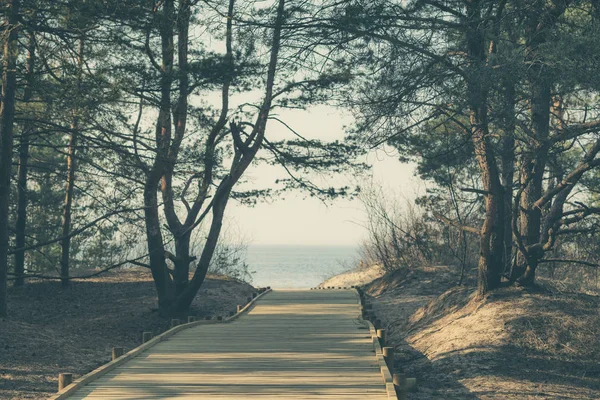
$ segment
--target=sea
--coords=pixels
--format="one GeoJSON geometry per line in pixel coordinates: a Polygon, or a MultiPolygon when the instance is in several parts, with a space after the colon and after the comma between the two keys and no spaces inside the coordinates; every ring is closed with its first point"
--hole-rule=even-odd
{"type": "Polygon", "coordinates": [[[354,268],[359,260],[358,247],[346,246],[260,245],[249,245],[247,249],[246,262],[252,275],[251,283],[256,287],[289,288],[307,288],[314,287],[330,277],[354,268]]]}

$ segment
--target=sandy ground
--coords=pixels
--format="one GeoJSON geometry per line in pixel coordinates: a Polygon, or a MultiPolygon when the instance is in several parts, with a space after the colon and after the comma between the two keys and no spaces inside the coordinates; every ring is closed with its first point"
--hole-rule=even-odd
{"type": "Polygon", "coordinates": [[[331,286],[340,287],[359,286],[371,282],[384,275],[384,270],[377,266],[368,266],[356,268],[330,278],[321,283],[318,287],[324,287],[331,286]]]}
{"type": "MultiPolygon", "coordinates": [[[[456,287],[457,272],[447,267],[440,266],[408,271],[400,271],[363,283],[363,288],[384,328],[388,329],[389,340],[395,348],[395,370],[418,379],[418,391],[410,394],[409,399],[578,399],[600,399],[600,297],[587,294],[560,292],[547,284],[531,290],[514,287],[506,287],[496,291],[483,300],[474,300],[472,287],[456,287]]],[[[348,277],[333,277],[327,285],[336,286],[348,277]]]]}
{"type": "MultiPolygon", "coordinates": [[[[168,329],[170,321],[157,316],[155,287],[147,270],[130,270],[110,273],[97,278],[81,282],[74,282],[71,288],[63,290],[58,282],[33,282],[22,288],[10,288],[9,318],[0,319],[0,399],[43,399],[56,392],[58,372],[72,372],[75,378],[92,370],[109,361],[112,346],[123,346],[127,352],[140,344],[142,331],[152,331],[156,335],[168,329]]],[[[227,315],[246,300],[254,290],[252,286],[223,277],[211,276],[204,283],[194,303],[190,314],[203,318],[208,315],[215,317],[227,315]]]]}

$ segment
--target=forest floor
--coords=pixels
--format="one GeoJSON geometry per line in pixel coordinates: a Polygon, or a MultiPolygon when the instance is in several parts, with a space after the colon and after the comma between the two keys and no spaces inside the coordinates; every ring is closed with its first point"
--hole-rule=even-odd
{"type": "MultiPolygon", "coordinates": [[[[74,281],[68,290],[61,289],[59,282],[32,282],[21,288],[11,288],[9,294],[9,318],[0,319],[0,399],[44,399],[57,391],[57,377],[60,372],[72,372],[76,378],[110,361],[112,347],[123,347],[126,352],[139,345],[143,331],[152,331],[156,336],[169,328],[170,320],[159,317],[156,307],[156,292],[148,270],[133,269],[112,272],[84,281],[74,281]]],[[[222,276],[209,276],[203,285],[189,313],[200,318],[226,316],[235,309],[237,304],[243,304],[255,289],[251,286],[222,276]]]]}
{"type": "Polygon", "coordinates": [[[454,269],[440,266],[398,271],[367,280],[361,278],[378,273],[352,271],[327,280],[321,286],[361,285],[377,316],[388,331],[388,340],[395,348],[395,370],[418,379],[418,391],[410,394],[410,399],[483,399],[571,399],[575,400],[600,399],[600,296],[592,293],[587,294],[560,291],[549,282],[543,282],[533,289],[505,287],[495,291],[482,300],[474,299],[474,286],[456,286],[457,274],[454,269]]]}

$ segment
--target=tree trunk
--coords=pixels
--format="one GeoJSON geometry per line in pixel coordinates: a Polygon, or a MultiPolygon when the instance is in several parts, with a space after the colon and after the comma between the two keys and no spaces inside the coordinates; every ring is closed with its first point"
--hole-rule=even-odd
{"type": "Polygon", "coordinates": [[[515,156],[515,141],[514,137],[515,129],[515,107],[516,101],[515,84],[511,82],[505,82],[504,104],[503,117],[503,126],[504,135],[502,141],[502,152],[501,156],[502,170],[503,201],[504,207],[504,235],[503,270],[505,273],[511,271],[513,248],[512,223],[513,191],[515,156]]]}
{"type": "Polygon", "coordinates": [[[477,0],[467,0],[467,17],[468,21],[467,36],[467,53],[469,57],[469,64],[466,81],[471,130],[471,138],[474,145],[476,158],[480,169],[483,186],[486,193],[485,198],[485,215],[480,237],[480,252],[478,266],[478,296],[483,296],[489,291],[499,286],[503,267],[504,237],[504,222],[502,186],[500,182],[498,167],[490,140],[488,120],[488,94],[486,68],[486,57],[485,36],[481,22],[481,2],[477,0]]]}
{"type": "Polygon", "coordinates": [[[161,229],[161,224],[159,214],[158,197],[159,184],[162,178],[168,171],[170,159],[169,154],[171,142],[171,85],[173,81],[172,75],[174,55],[173,27],[174,17],[174,0],[165,0],[162,5],[162,12],[159,17],[159,27],[161,39],[161,55],[162,63],[160,73],[160,106],[156,124],[155,136],[156,146],[156,155],[151,169],[147,172],[144,193],[146,237],[151,270],[158,296],[158,304],[161,314],[168,314],[171,310],[174,299],[174,285],[165,258],[166,254],[161,229]]]}
{"type": "Polygon", "coordinates": [[[175,247],[176,253],[174,262],[175,266],[174,275],[175,291],[177,296],[183,293],[189,281],[190,264],[192,261],[190,254],[190,249],[191,229],[184,233],[175,237],[175,247]]]}
{"type": "Polygon", "coordinates": [[[222,190],[215,195],[215,202],[213,206],[211,226],[206,240],[192,280],[188,283],[183,291],[178,297],[174,306],[175,311],[184,311],[188,309],[205,279],[211,261],[220,235],[224,213],[228,200],[232,185],[227,184],[223,186],[222,190]]]}
{"type": "MultiPolygon", "coordinates": [[[[31,122],[26,122],[23,127],[20,140],[18,174],[17,211],[15,233],[15,241],[16,249],[24,249],[25,245],[28,195],[27,187],[28,173],[29,143],[29,138],[33,131],[31,122]]],[[[35,61],[35,36],[30,32],[29,39],[25,78],[26,85],[24,91],[23,100],[26,104],[31,101],[33,93],[33,81],[35,61]]],[[[14,268],[15,276],[14,286],[23,286],[25,282],[25,250],[17,250],[15,253],[15,264],[14,268]]]]}
{"type": "Polygon", "coordinates": [[[73,199],[75,179],[76,160],[75,159],[75,151],[77,144],[77,135],[78,123],[76,117],[71,125],[71,132],[67,157],[67,172],[66,193],[63,208],[63,214],[61,231],[63,238],[60,243],[61,251],[61,282],[63,287],[69,286],[69,280],[70,239],[69,234],[71,230],[71,214],[73,199]]]}
{"type": "MultiPolygon", "coordinates": [[[[63,210],[62,228],[61,253],[61,282],[63,287],[68,287],[70,281],[69,277],[70,269],[70,250],[71,238],[69,235],[71,230],[72,210],[75,183],[76,159],[76,150],[78,143],[79,117],[78,103],[73,110],[73,117],[70,129],[70,137],[67,158],[67,177],[63,210]]],[[[84,41],[83,37],[79,39],[78,60],[78,73],[75,97],[79,100],[81,89],[81,77],[83,65],[84,41]]]]}
{"type": "Polygon", "coordinates": [[[522,285],[530,285],[534,283],[535,271],[543,253],[529,248],[539,243],[542,214],[542,210],[533,204],[542,196],[544,174],[548,156],[548,142],[551,94],[549,83],[533,83],[532,91],[531,108],[532,136],[523,157],[521,175],[521,184],[525,187],[521,196],[520,219],[520,232],[523,243],[526,249],[530,249],[527,255],[520,254],[520,262],[521,268],[517,269],[517,278],[522,285]]]}
{"type": "Polygon", "coordinates": [[[144,189],[144,211],[147,243],[151,270],[157,292],[159,309],[164,313],[170,309],[174,298],[174,294],[172,282],[165,259],[165,252],[161,230],[158,206],[157,194],[158,190],[158,178],[149,176],[144,189]]]}
{"type": "MultiPolygon", "coordinates": [[[[281,44],[281,34],[284,17],[285,0],[279,0],[276,20],[273,33],[273,38],[266,82],[265,96],[250,136],[255,138],[253,143],[242,144],[238,129],[233,122],[230,127],[234,143],[235,155],[229,173],[220,184],[213,199],[212,218],[210,230],[194,274],[184,291],[177,298],[174,305],[175,311],[183,311],[188,309],[202,284],[205,278],[217,244],[221,230],[224,213],[232,189],[255,157],[263,142],[266,125],[271,108],[279,52],[281,44]]],[[[232,16],[233,0],[231,0],[229,7],[229,16],[232,16]]],[[[231,26],[229,21],[228,26],[228,32],[231,26]]]]}
{"type": "Polygon", "coordinates": [[[16,67],[18,51],[18,11],[19,4],[18,0],[8,0],[4,1],[6,19],[5,30],[5,37],[3,53],[2,99],[0,107],[0,228],[0,317],[7,316],[7,283],[9,239],[9,199],[12,164],[13,136],[15,106],[16,82],[16,67]]]}
{"type": "Polygon", "coordinates": [[[546,167],[550,145],[549,140],[551,93],[551,83],[542,61],[544,56],[538,52],[546,40],[548,26],[545,24],[551,21],[546,15],[549,11],[543,12],[544,4],[541,0],[536,2],[541,11],[528,16],[526,28],[526,59],[531,65],[529,70],[531,136],[524,149],[521,164],[521,184],[523,189],[520,201],[519,227],[521,240],[528,254],[520,253],[518,260],[518,267],[511,278],[526,286],[534,283],[536,269],[539,261],[544,256],[539,245],[542,219],[542,209],[533,205],[542,196],[544,175],[546,167]]]}

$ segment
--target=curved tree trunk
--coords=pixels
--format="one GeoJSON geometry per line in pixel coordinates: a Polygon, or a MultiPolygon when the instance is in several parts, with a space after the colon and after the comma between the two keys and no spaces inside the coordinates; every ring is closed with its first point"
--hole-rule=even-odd
{"type": "MultiPolygon", "coordinates": [[[[255,138],[252,143],[249,139],[245,142],[241,139],[239,128],[235,123],[231,123],[231,132],[233,139],[235,151],[234,159],[228,176],[223,179],[216,192],[213,200],[211,225],[208,236],[194,274],[184,291],[175,301],[174,310],[181,311],[188,309],[202,284],[205,278],[220,235],[225,209],[233,187],[254,159],[263,142],[267,122],[271,107],[278,59],[281,42],[281,34],[284,18],[285,0],[279,0],[278,4],[276,20],[274,28],[269,64],[267,75],[264,99],[249,138],[255,138]]],[[[230,15],[232,10],[233,0],[230,3],[230,15]]]]}

